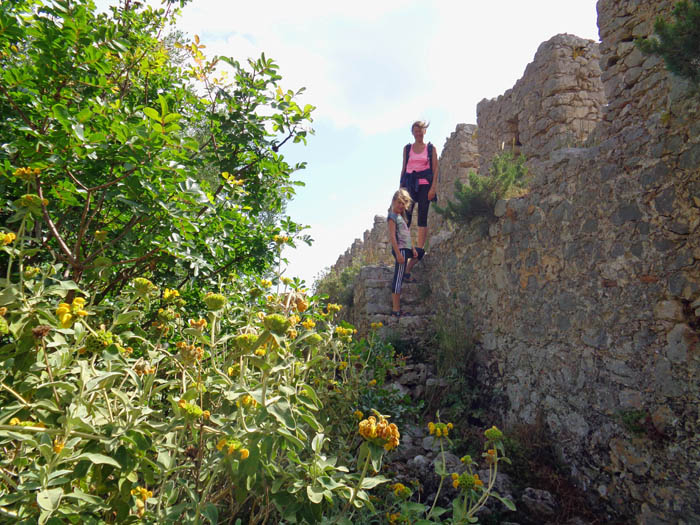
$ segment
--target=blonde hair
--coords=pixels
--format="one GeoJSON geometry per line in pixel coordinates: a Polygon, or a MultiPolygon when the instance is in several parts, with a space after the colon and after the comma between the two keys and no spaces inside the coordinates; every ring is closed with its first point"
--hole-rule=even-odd
{"type": "Polygon", "coordinates": [[[389,213],[393,212],[393,205],[398,199],[405,205],[404,212],[401,214],[403,217],[406,221],[405,210],[410,207],[413,201],[408,191],[403,188],[401,188],[395,192],[392,198],[391,204],[388,210],[389,213]]]}
{"type": "Polygon", "coordinates": [[[418,126],[422,128],[422,129],[426,129],[429,127],[430,123],[426,121],[419,120],[414,122],[413,122],[411,126],[411,131],[413,131],[414,127],[418,126]]]}

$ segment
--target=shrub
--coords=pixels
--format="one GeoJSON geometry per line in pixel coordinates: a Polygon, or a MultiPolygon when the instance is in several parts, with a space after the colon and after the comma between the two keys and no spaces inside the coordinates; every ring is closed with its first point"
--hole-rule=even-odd
{"type": "Polygon", "coordinates": [[[700,83],[700,0],[684,0],[677,3],[672,11],[675,22],[668,22],[661,17],[657,18],[654,29],[659,38],[640,39],[635,42],[643,52],[658,55],[664,58],[668,70],[677,75],[689,80],[697,87],[700,83]]]}
{"type": "Polygon", "coordinates": [[[355,280],[363,266],[363,260],[354,260],[352,264],[339,272],[329,270],[323,275],[317,279],[314,285],[314,294],[327,296],[329,302],[340,304],[347,307],[351,307],[353,303],[355,280]]]}
{"type": "Polygon", "coordinates": [[[356,365],[376,355],[387,361],[392,356],[374,339],[361,344],[353,340],[354,328],[336,320],[340,306],[322,304],[298,288],[269,293],[267,281],[239,280],[212,293],[196,292],[198,307],[170,288],[162,292],[147,278],[139,277],[109,304],[100,304],[73,282],[59,279],[64,267],[53,263],[27,272],[26,260],[33,242],[21,232],[0,249],[8,260],[8,273],[0,282],[0,447],[0,521],[19,523],[217,523],[222,516],[259,522],[265,517],[270,521],[319,522],[323,517],[369,504],[368,490],[389,480],[368,474],[368,464],[380,471],[383,453],[397,445],[396,427],[392,426],[391,441],[371,440],[362,445],[354,412],[370,383],[371,369],[356,365]]]}
{"type": "Polygon", "coordinates": [[[448,220],[458,223],[468,223],[478,217],[494,218],[494,211],[496,203],[499,199],[510,196],[513,192],[523,188],[527,181],[528,175],[524,157],[520,156],[515,157],[511,152],[505,152],[494,157],[489,175],[484,176],[472,171],[469,175],[469,184],[464,184],[459,181],[455,181],[455,201],[447,201],[447,205],[443,208],[436,206],[436,211],[445,216],[448,220]]]}

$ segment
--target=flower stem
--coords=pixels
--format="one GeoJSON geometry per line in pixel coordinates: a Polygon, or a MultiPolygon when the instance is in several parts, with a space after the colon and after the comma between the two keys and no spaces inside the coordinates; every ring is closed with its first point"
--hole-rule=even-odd
{"type": "Polygon", "coordinates": [[[440,444],[442,463],[442,472],[440,481],[434,500],[433,504],[431,508],[426,517],[426,519],[429,519],[433,512],[437,503],[438,499],[445,477],[446,477],[444,473],[446,468],[444,450],[443,445],[443,441],[444,440],[440,439],[440,444]]]}
{"type": "Polygon", "coordinates": [[[357,485],[353,490],[351,498],[345,506],[342,513],[343,515],[352,504],[353,504],[357,494],[360,489],[362,483],[366,474],[370,461],[371,455],[368,449],[366,459],[359,479],[357,485]]]}

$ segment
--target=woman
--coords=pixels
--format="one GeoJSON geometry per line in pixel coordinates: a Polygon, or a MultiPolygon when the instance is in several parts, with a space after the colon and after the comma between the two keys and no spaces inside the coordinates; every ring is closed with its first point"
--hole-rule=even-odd
{"type": "MultiPolygon", "coordinates": [[[[436,195],[438,179],[438,161],[435,149],[431,143],[425,144],[424,139],[428,124],[423,121],[417,121],[412,124],[411,129],[415,142],[405,146],[404,151],[400,186],[406,188],[414,202],[407,212],[409,228],[412,219],[413,209],[416,201],[418,205],[418,239],[416,245],[419,261],[423,257],[425,244],[427,237],[427,216],[430,202],[436,200],[436,195]]],[[[410,274],[405,276],[410,279],[410,274]]]]}

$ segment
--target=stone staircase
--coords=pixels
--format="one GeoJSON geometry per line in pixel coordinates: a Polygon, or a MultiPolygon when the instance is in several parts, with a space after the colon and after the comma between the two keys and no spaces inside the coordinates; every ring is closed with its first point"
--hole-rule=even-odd
{"type": "Polygon", "coordinates": [[[429,302],[430,289],[429,274],[424,271],[423,261],[413,269],[412,276],[416,278],[416,283],[403,283],[401,297],[401,308],[406,314],[400,318],[392,317],[391,285],[393,274],[393,266],[367,266],[362,268],[356,280],[352,307],[348,313],[348,319],[357,329],[360,336],[366,336],[372,323],[382,322],[380,335],[397,337],[407,341],[419,341],[429,339],[432,334],[431,326],[434,313],[429,302]]]}

